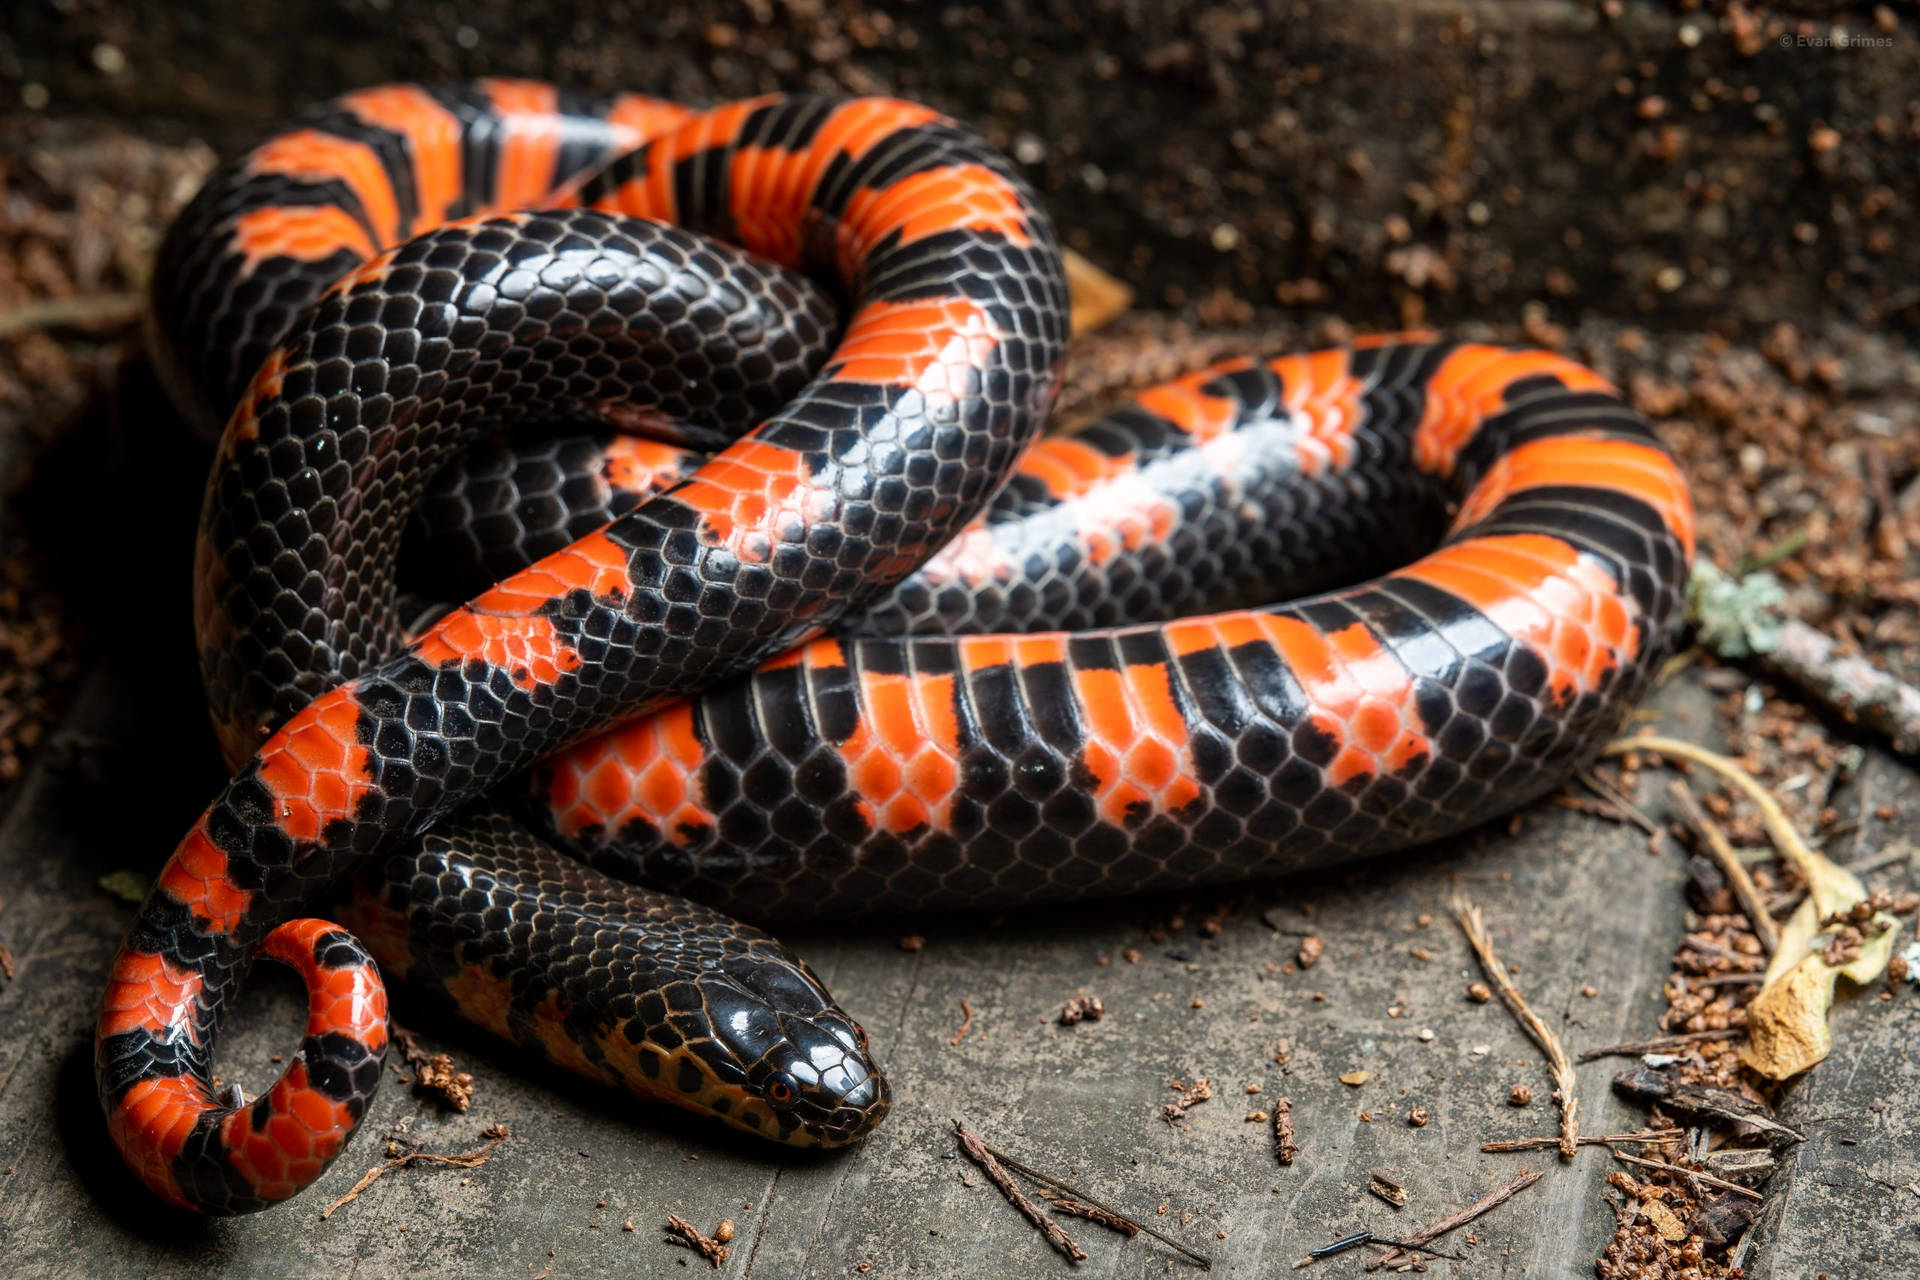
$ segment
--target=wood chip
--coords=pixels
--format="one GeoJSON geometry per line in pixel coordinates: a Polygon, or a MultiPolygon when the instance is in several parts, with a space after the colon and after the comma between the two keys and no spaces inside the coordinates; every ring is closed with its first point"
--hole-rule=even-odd
{"type": "Polygon", "coordinates": [[[1370,1170],[1368,1190],[1383,1200],[1397,1208],[1404,1207],[1408,1202],[1408,1193],[1405,1187],[1390,1175],[1379,1169],[1370,1170]]]}

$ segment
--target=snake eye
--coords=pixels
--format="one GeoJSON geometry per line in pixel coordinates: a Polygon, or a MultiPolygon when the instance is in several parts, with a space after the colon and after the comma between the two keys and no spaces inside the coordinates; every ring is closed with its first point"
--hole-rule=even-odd
{"type": "Polygon", "coordinates": [[[791,1107],[798,1101],[799,1093],[797,1082],[790,1074],[780,1070],[769,1077],[764,1090],[766,1098],[775,1108],[783,1110],[791,1107]]]}

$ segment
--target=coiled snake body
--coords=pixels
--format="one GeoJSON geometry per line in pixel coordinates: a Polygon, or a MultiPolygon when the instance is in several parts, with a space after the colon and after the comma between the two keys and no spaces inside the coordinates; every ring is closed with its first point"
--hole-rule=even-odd
{"type": "Polygon", "coordinates": [[[209,1213],[262,1208],[317,1178],[366,1110],[385,1045],[385,996],[372,962],[576,1072],[789,1142],[832,1146],[862,1137],[889,1105],[863,1034],[790,951],[719,910],[760,917],[1050,901],[1240,879],[1410,846],[1516,807],[1587,759],[1645,683],[1677,616],[1693,539],[1687,491],[1645,422],[1590,371],[1554,355],[1407,335],[1304,356],[1235,360],[1155,389],[1100,423],[1039,441],[1066,348],[1066,287],[1051,225],[1010,165],[954,123],[903,101],[772,96],[696,113],[648,98],[589,99],[525,81],[447,89],[387,85],[327,103],[219,173],[173,227],[154,277],[154,349],[174,396],[200,417],[223,422],[195,563],[196,617],[213,720],[236,774],[169,860],[112,969],[96,1034],[97,1079],[114,1142],[158,1195],[209,1213]],[[287,1075],[252,1103],[214,1095],[209,1056],[221,1008],[261,952],[299,968],[312,992],[307,1040],[287,1075]],[[357,866],[368,872],[336,926],[299,917],[357,866]],[[419,627],[417,604],[476,594],[419,627]]]}

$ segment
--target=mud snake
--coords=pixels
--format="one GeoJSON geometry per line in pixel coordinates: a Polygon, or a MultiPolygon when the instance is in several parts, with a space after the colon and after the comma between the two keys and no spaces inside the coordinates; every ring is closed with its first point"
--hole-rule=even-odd
{"type": "Polygon", "coordinates": [[[176,400],[222,433],[200,523],[195,610],[209,705],[235,776],[168,860],[112,968],[96,1030],[96,1075],[112,1138],[145,1185],[179,1205],[217,1214],[263,1208],[316,1179],[366,1112],[386,1046],[384,973],[452,1001],[465,1017],[586,1076],[795,1144],[856,1141],[889,1105],[863,1034],[789,950],[719,910],[757,917],[1048,902],[1227,881],[1408,847],[1515,808],[1586,760],[1646,683],[1677,619],[1693,538],[1687,490],[1646,423],[1591,371],[1553,354],[1409,335],[1277,359],[1237,359],[1157,388],[1081,431],[1040,439],[1067,350],[1067,290],[1052,225],[1012,166],[962,127],[910,102],[776,95],[697,112],[645,97],[598,98],[500,79],[447,89],[386,85],[323,104],[216,174],[171,229],[154,275],[152,347],[176,400]],[[305,1044],[280,1081],[254,1101],[214,1094],[210,1054],[221,1011],[260,953],[295,966],[312,993],[305,1044]],[[334,925],[301,917],[360,871],[334,925]]]}

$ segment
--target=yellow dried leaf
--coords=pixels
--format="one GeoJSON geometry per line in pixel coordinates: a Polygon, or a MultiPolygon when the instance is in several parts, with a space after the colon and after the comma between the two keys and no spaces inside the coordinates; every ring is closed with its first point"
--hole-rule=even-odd
{"type": "Polygon", "coordinates": [[[1667,1241],[1677,1243],[1684,1241],[1688,1238],[1688,1232],[1673,1212],[1664,1205],[1656,1201],[1648,1201],[1641,1206],[1641,1213],[1667,1241]]]}
{"type": "Polygon", "coordinates": [[[1134,294],[1128,286],[1072,250],[1063,253],[1067,273],[1070,299],[1070,323],[1072,334],[1079,335],[1102,327],[1130,308],[1134,294]]]}
{"type": "Polygon", "coordinates": [[[1363,1085],[1370,1077],[1370,1072],[1366,1070],[1357,1070],[1342,1074],[1339,1078],[1341,1083],[1355,1087],[1363,1085]]]}
{"type": "Polygon", "coordinates": [[[1820,954],[1829,935],[1821,930],[1822,910],[1832,914],[1844,913],[1867,895],[1856,876],[1814,851],[1806,865],[1812,891],[1788,920],[1760,992],[1748,1007],[1748,1040],[1739,1053],[1743,1064],[1769,1079],[1786,1080],[1824,1061],[1832,1046],[1828,1017],[1840,975],[1862,986],[1878,979],[1885,971],[1898,931],[1898,919],[1882,912],[1868,924],[1856,957],[1844,965],[1832,966],[1820,954]]]}

